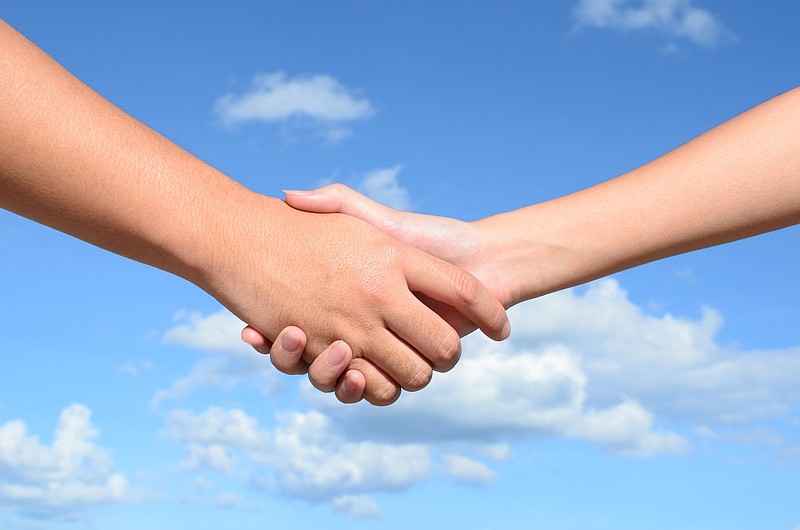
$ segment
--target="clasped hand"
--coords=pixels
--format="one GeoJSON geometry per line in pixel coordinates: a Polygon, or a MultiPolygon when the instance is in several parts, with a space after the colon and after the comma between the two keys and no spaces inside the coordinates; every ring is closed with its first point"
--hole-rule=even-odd
{"type": "MultiPolygon", "coordinates": [[[[332,237],[315,244],[309,258],[329,255],[321,246],[351,246],[349,265],[337,264],[335,276],[322,281],[344,288],[323,298],[330,302],[325,314],[335,314],[345,307],[352,309],[351,300],[368,299],[372,309],[385,310],[387,330],[376,329],[347,334],[347,321],[329,322],[323,334],[313,333],[298,321],[285,328],[273,342],[250,326],[243,330],[242,338],[261,353],[269,354],[274,367],[286,374],[308,374],[313,386],[324,392],[335,391],[340,402],[351,403],[363,398],[373,404],[386,405],[397,399],[400,387],[414,391],[426,386],[434,370],[446,371],[454,366],[460,355],[459,338],[479,327],[490,337],[500,341],[508,336],[510,328],[500,305],[510,305],[512,297],[479,251],[480,235],[470,224],[451,219],[400,212],[379,204],[342,185],[332,185],[313,192],[287,192],[286,203],[298,209],[327,215],[302,215],[305,222],[317,224],[332,237]],[[357,244],[357,234],[370,229],[370,242],[357,244]],[[345,232],[337,231],[335,224],[352,224],[345,232]],[[381,233],[361,221],[357,217],[381,229],[381,233]],[[473,273],[484,282],[485,287],[475,280],[473,273]],[[343,241],[333,234],[347,234],[343,241]],[[349,286],[351,278],[356,290],[349,286]]],[[[334,265],[321,263],[312,268],[314,275],[324,274],[334,265]]],[[[314,314],[314,301],[306,296],[302,306],[314,314]]]]}

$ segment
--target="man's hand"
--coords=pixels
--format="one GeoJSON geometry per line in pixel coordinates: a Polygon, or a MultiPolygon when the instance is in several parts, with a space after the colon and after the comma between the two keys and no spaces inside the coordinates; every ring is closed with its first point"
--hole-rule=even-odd
{"type": "MultiPolygon", "coordinates": [[[[505,306],[511,305],[513,298],[508,280],[494,261],[503,258],[491,252],[491,240],[478,225],[453,219],[395,210],[376,202],[341,184],[333,184],[310,192],[286,191],[286,202],[297,209],[317,213],[343,213],[366,221],[390,236],[453,264],[481,279],[493,296],[505,306]]],[[[314,387],[327,391],[335,389],[338,400],[347,403],[357,402],[362,397],[365,377],[352,366],[345,373],[344,366],[337,370],[326,364],[308,362],[301,356],[305,337],[300,329],[288,329],[284,331],[296,348],[289,350],[281,346],[281,341],[272,342],[249,326],[243,330],[242,339],[260,352],[269,355],[272,363],[279,371],[289,374],[307,374],[314,387]]],[[[417,296],[433,309],[463,336],[475,330],[475,324],[454,308],[419,292],[417,296]]]]}
{"type": "Polygon", "coordinates": [[[207,261],[196,278],[189,278],[212,294],[234,313],[263,334],[265,339],[274,338],[287,326],[298,326],[308,337],[302,361],[310,364],[334,342],[345,341],[352,350],[351,368],[365,375],[365,398],[373,404],[386,405],[398,398],[400,388],[415,392],[428,384],[433,370],[446,371],[455,365],[461,352],[458,332],[417,297],[415,292],[449,311],[499,341],[507,337],[510,329],[503,307],[476,278],[456,267],[408,245],[349,215],[319,215],[296,211],[280,201],[254,195],[246,205],[236,200],[234,210],[222,215],[218,233],[208,238],[207,261]]]}

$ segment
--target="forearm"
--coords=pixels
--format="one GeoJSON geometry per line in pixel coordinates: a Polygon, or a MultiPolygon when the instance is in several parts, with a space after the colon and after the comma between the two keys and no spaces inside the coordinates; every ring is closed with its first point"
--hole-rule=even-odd
{"type": "Polygon", "coordinates": [[[67,233],[114,252],[194,280],[201,261],[208,259],[204,242],[223,225],[219,221],[228,214],[225,210],[251,193],[123,112],[87,87],[20,34],[0,20],[0,206],[4,208],[67,233]]]}
{"type": "Polygon", "coordinates": [[[478,223],[490,233],[505,236],[495,244],[503,247],[496,251],[513,280],[516,302],[584,282],[658,259],[767,232],[800,222],[800,89],[795,89],[748,111],[660,158],[620,177],[565,197],[487,219],[478,223]]]}

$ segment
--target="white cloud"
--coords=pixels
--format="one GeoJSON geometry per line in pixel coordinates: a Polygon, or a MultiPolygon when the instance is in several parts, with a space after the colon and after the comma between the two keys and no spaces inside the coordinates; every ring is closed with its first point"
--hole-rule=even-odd
{"type": "Polygon", "coordinates": [[[365,175],[363,179],[356,187],[357,190],[376,201],[396,209],[403,210],[410,210],[411,206],[410,195],[407,189],[399,184],[398,179],[398,175],[404,166],[396,165],[392,167],[375,170],[365,175]]]}
{"type": "Polygon", "coordinates": [[[404,489],[426,479],[431,465],[428,449],[420,444],[385,444],[368,441],[350,442],[334,429],[328,417],[316,412],[302,413],[288,413],[278,418],[278,425],[272,430],[260,427],[258,421],[237,409],[212,408],[199,415],[179,410],[171,414],[167,430],[169,437],[185,446],[189,455],[183,465],[195,469],[206,467],[239,477],[247,483],[268,483],[282,493],[311,501],[330,500],[341,496],[373,491],[387,491],[404,489]]]}
{"type": "Polygon", "coordinates": [[[165,333],[163,339],[165,343],[183,345],[207,352],[212,355],[200,359],[186,375],[173,382],[170,387],[158,391],[151,402],[151,406],[157,406],[167,400],[184,398],[199,389],[208,388],[230,390],[243,383],[267,393],[274,393],[279,383],[279,377],[267,358],[256,352],[241,340],[240,333],[245,324],[227,310],[223,310],[204,316],[197,313],[179,313],[175,318],[182,322],[165,333]]]}
{"type": "Polygon", "coordinates": [[[583,370],[591,384],[587,388],[587,402],[595,407],[613,404],[622,395],[634,399],[659,417],[689,425],[739,422],[778,417],[800,405],[800,389],[796,383],[800,373],[800,348],[770,351],[741,351],[719,344],[717,335],[723,324],[721,314],[705,307],[699,319],[682,318],[667,314],[660,316],[649,315],[640,307],[632,303],[616,281],[605,280],[592,284],[581,296],[574,290],[561,292],[512,309],[515,344],[535,348],[544,345],[558,345],[581,357],[583,370]]]}
{"type": "Polygon", "coordinates": [[[522,350],[514,351],[511,343],[496,343],[478,340],[470,342],[458,366],[448,374],[438,377],[424,392],[406,395],[390,409],[378,411],[367,407],[351,408],[329,407],[328,412],[358,434],[377,432],[389,440],[466,441],[480,442],[532,436],[578,437],[593,442],[604,449],[626,455],[639,456],[686,451],[688,443],[675,433],[655,431],[652,415],[636,402],[626,399],[601,409],[587,405],[587,377],[583,370],[580,358],[563,347],[548,347],[538,352],[522,350]]]}
{"type": "Polygon", "coordinates": [[[205,316],[195,312],[180,312],[175,315],[176,321],[186,321],[172,328],[165,333],[163,339],[165,343],[178,344],[213,352],[230,352],[247,356],[254,351],[240,339],[240,331],[245,326],[243,322],[226,310],[221,310],[215,313],[205,316]]]}
{"type": "Polygon", "coordinates": [[[706,426],[700,426],[695,429],[695,433],[699,436],[708,439],[721,442],[751,445],[760,445],[775,446],[782,445],[785,440],[777,433],[774,430],[763,427],[759,427],[744,429],[716,429],[706,426]]]}
{"type": "Polygon", "coordinates": [[[764,419],[784,419],[800,405],[800,349],[742,352],[721,346],[716,339],[723,320],[715,310],[705,309],[699,319],[651,315],[632,302],[614,279],[595,282],[583,290],[566,290],[511,309],[513,336],[505,343],[495,343],[476,334],[465,339],[462,360],[450,373],[438,375],[424,391],[405,395],[387,410],[376,410],[368,406],[340,407],[331,398],[309,390],[306,397],[341,423],[356,436],[375,437],[388,441],[451,441],[491,443],[526,437],[572,437],[586,440],[609,452],[638,457],[689,450],[687,435],[663,429],[664,422],[689,434],[696,425],[715,425],[764,419]]]}
{"type": "Polygon", "coordinates": [[[594,28],[629,31],[637,31],[650,30],[660,32],[672,41],[667,49],[675,48],[674,41],[682,39],[703,46],[713,46],[733,36],[715,16],[705,9],[695,7],[691,0],[645,0],[641,2],[632,2],[628,0],[581,0],[573,11],[577,28],[590,27],[594,28]]]}
{"type": "MultiPolygon", "coordinates": [[[[355,176],[347,180],[348,184],[357,191],[369,197],[378,202],[399,210],[411,210],[411,198],[408,189],[401,185],[398,176],[404,167],[401,163],[390,167],[375,169],[364,174],[355,176]]],[[[334,175],[317,182],[317,188],[342,180],[338,175],[334,175]]]]}
{"type": "Polygon", "coordinates": [[[290,78],[283,72],[257,75],[253,78],[251,88],[243,94],[226,94],[215,103],[215,112],[225,124],[234,125],[257,121],[272,123],[277,122],[281,123],[308,124],[322,131],[329,140],[336,141],[348,136],[350,132],[348,123],[370,117],[374,112],[372,104],[366,99],[359,97],[332,77],[325,75],[313,75],[290,78]]]}
{"type": "Polygon", "coordinates": [[[442,461],[446,468],[445,473],[446,475],[460,480],[469,483],[477,485],[485,485],[495,480],[498,475],[487,467],[483,462],[458,454],[447,454],[442,456],[442,461]]]}
{"type": "MultiPolygon", "coordinates": [[[[488,463],[462,454],[464,449],[492,460],[509,459],[511,444],[524,438],[559,437],[583,440],[609,452],[636,458],[689,451],[691,438],[703,443],[761,443],[786,454],[784,440],[749,425],[756,420],[767,420],[778,431],[782,421],[790,423],[800,404],[800,348],[770,351],[741,351],[719,344],[718,334],[724,322],[719,312],[705,308],[697,318],[649,313],[633,302],[615,280],[607,279],[531,301],[510,310],[513,332],[511,339],[499,344],[474,334],[465,339],[462,360],[450,373],[437,375],[424,391],[405,395],[393,406],[380,409],[363,404],[345,407],[303,382],[304,396],[318,411],[285,414],[268,430],[241,411],[211,409],[202,414],[176,413],[170,418],[171,437],[186,447],[185,465],[191,469],[211,468],[255,486],[310,501],[332,502],[336,497],[365,495],[375,491],[400,490],[441,476],[482,485],[497,475],[488,463]]],[[[205,326],[225,319],[191,318],[193,328],[173,334],[188,344],[225,349],[215,333],[200,332],[205,326]]]]}
{"type": "Polygon", "coordinates": [[[41,444],[36,436],[28,434],[26,424],[19,420],[10,421],[0,426],[0,504],[22,514],[44,517],[59,517],[70,518],[79,516],[85,509],[94,505],[130,500],[133,496],[126,479],[122,474],[110,472],[112,462],[107,450],[95,445],[92,440],[98,436],[98,432],[91,422],[91,411],[83,405],[73,404],[63,410],[60,416],[52,444],[48,446],[41,444]]]}
{"type": "Polygon", "coordinates": [[[333,499],[332,504],[333,508],[352,518],[359,518],[376,517],[382,514],[378,505],[371,498],[364,496],[359,496],[347,495],[333,499]]]}
{"type": "Polygon", "coordinates": [[[511,448],[506,444],[487,444],[478,446],[474,449],[478,452],[496,461],[500,461],[507,460],[511,455],[511,448]]]}
{"type": "Polygon", "coordinates": [[[219,507],[231,508],[235,508],[242,507],[244,503],[240,496],[233,493],[227,492],[223,492],[213,497],[212,504],[219,507]]]}

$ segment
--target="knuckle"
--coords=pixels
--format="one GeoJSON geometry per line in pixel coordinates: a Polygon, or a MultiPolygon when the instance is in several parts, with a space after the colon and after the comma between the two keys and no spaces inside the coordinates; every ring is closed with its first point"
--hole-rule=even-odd
{"type": "Polygon", "coordinates": [[[426,363],[420,363],[421,365],[411,376],[403,387],[406,390],[412,392],[420,390],[428,385],[432,378],[432,368],[426,363]]]}
{"type": "Polygon", "coordinates": [[[308,376],[308,378],[313,387],[322,392],[327,393],[333,392],[335,389],[335,385],[336,381],[331,382],[320,376],[314,373],[310,369],[308,376]]]}
{"type": "Polygon", "coordinates": [[[365,399],[371,404],[377,406],[388,406],[395,402],[400,397],[401,389],[396,385],[388,381],[384,381],[378,385],[370,387],[369,382],[365,393],[365,399]]]}
{"type": "Polygon", "coordinates": [[[471,275],[464,271],[458,271],[455,276],[453,285],[454,289],[454,294],[457,301],[466,306],[471,306],[477,302],[481,293],[481,287],[478,281],[471,275]]]}
{"type": "Polygon", "coordinates": [[[461,342],[455,330],[449,329],[440,342],[433,354],[432,364],[438,371],[446,371],[453,367],[459,359],[461,354],[461,342]]]}
{"type": "Polygon", "coordinates": [[[337,198],[341,199],[342,197],[349,189],[348,187],[340,183],[333,183],[325,187],[326,191],[331,195],[337,198]]]}

